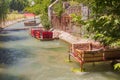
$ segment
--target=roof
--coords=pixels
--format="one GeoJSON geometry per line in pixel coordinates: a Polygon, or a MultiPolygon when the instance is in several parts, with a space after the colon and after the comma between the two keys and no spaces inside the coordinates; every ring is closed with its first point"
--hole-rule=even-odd
{"type": "Polygon", "coordinates": [[[24,16],[27,17],[34,17],[36,15],[32,13],[24,13],[24,16]]]}

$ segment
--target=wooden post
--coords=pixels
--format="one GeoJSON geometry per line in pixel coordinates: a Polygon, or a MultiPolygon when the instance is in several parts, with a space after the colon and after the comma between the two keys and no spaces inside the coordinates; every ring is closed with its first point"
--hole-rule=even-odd
{"type": "Polygon", "coordinates": [[[71,61],[71,57],[70,59],[71,56],[69,52],[69,57],[68,58],[70,63],[71,61]]]}
{"type": "Polygon", "coordinates": [[[89,43],[89,50],[92,50],[92,43],[89,43]]]}
{"type": "Polygon", "coordinates": [[[83,62],[81,62],[80,65],[80,71],[83,72],[83,62]]]}

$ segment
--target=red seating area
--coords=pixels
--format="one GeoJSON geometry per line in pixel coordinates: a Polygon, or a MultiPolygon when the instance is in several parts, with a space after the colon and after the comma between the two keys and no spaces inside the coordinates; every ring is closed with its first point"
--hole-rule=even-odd
{"type": "Polygon", "coordinates": [[[42,38],[45,39],[52,39],[53,37],[53,32],[49,31],[46,31],[42,32],[42,38]]]}
{"type": "Polygon", "coordinates": [[[53,40],[53,32],[51,31],[45,31],[39,28],[32,28],[31,31],[31,36],[41,40],[53,40]]]}
{"type": "Polygon", "coordinates": [[[31,31],[31,36],[36,38],[39,39],[40,39],[42,34],[40,34],[44,31],[41,29],[32,28],[31,31]]]}

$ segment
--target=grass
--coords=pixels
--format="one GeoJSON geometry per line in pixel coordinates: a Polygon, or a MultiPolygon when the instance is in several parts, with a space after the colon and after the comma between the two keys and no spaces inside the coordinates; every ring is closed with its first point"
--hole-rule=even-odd
{"type": "Polygon", "coordinates": [[[6,20],[6,21],[10,21],[19,19],[24,18],[24,14],[12,13],[10,14],[8,14],[6,20]]]}

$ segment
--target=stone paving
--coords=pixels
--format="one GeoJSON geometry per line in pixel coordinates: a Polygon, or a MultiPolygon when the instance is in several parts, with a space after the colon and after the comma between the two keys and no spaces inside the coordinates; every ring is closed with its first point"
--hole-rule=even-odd
{"type": "Polygon", "coordinates": [[[79,43],[77,44],[81,43],[85,43],[94,42],[93,40],[85,39],[71,35],[71,34],[63,31],[57,30],[55,30],[52,32],[56,32],[60,35],[58,35],[59,39],[60,39],[70,44],[72,44],[79,43]]]}

